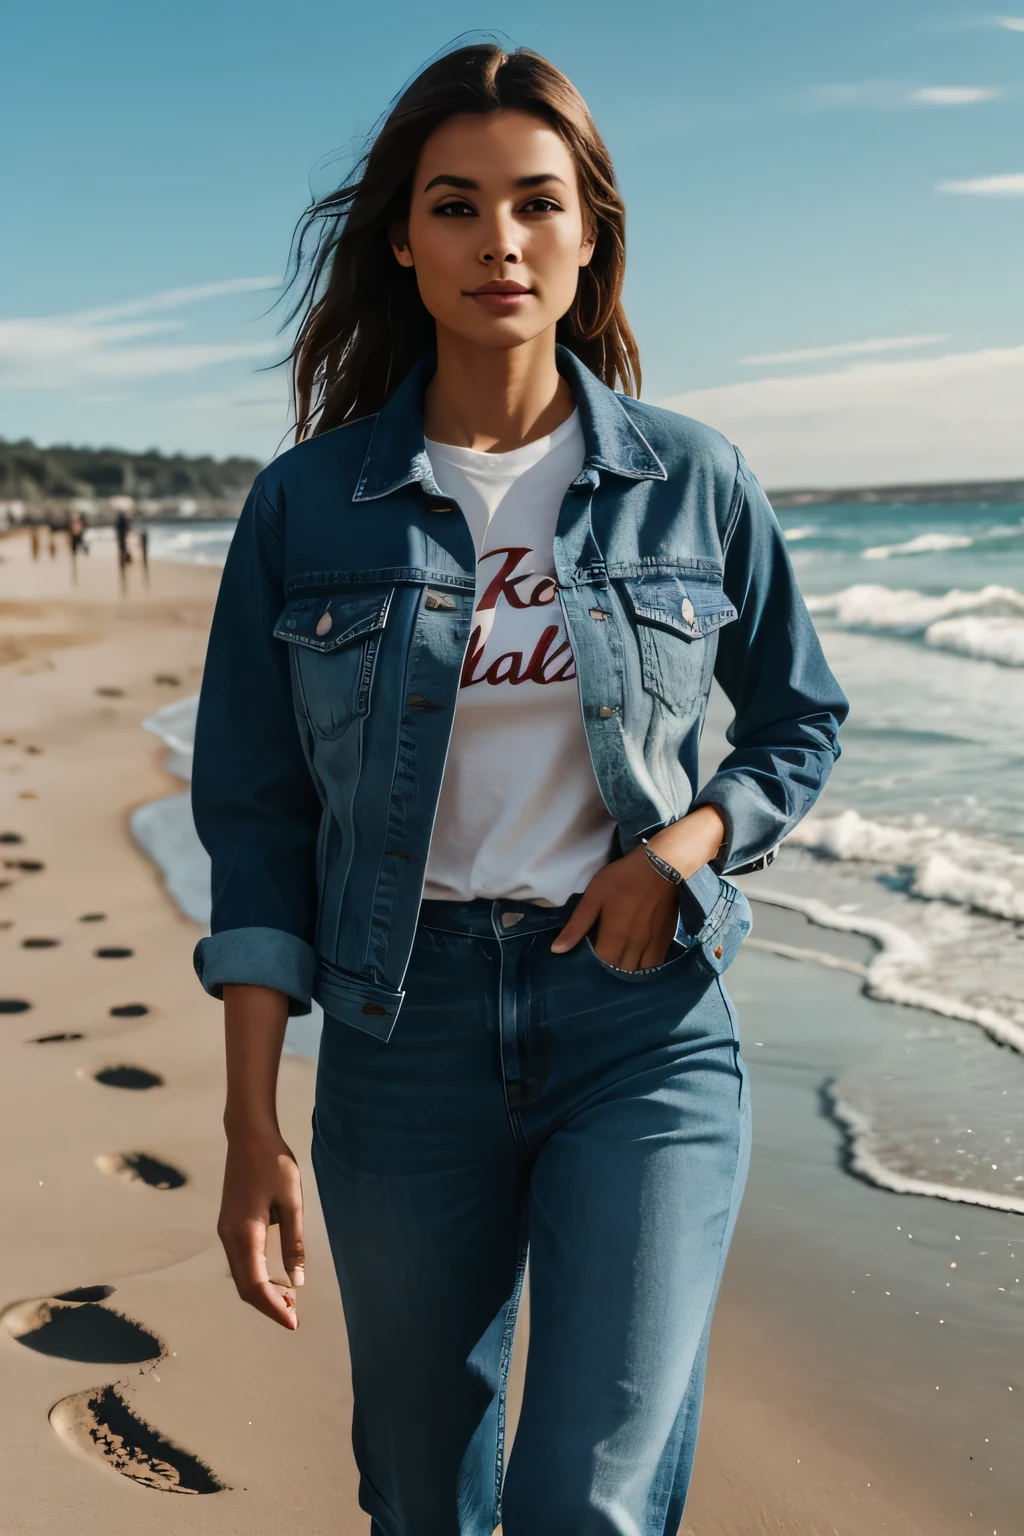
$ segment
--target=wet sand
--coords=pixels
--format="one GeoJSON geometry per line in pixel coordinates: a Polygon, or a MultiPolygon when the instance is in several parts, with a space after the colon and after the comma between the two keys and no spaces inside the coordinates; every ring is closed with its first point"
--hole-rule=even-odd
{"type": "MultiPolygon", "coordinates": [[[[308,1163],[312,1063],[287,1055],[281,1066],[281,1121],[303,1169],[308,1208],[309,1276],[296,1335],[277,1330],[236,1299],[214,1232],[223,1149],[220,1008],[201,994],[190,964],[198,927],[180,914],[127,829],[133,808],[182,787],[165,769],[163,746],[139,727],[156,708],[197,689],[218,570],[154,564],[148,594],[135,568],[120,599],[111,549],[96,545],[71,589],[65,555],[33,565],[21,536],[0,540],[0,690],[0,834],[22,839],[1,844],[0,945],[0,1153],[6,1171],[0,1268],[0,1529],[13,1535],[202,1532],[364,1533],[349,1443],[350,1399],[342,1317],[308,1163]]],[[[748,946],[730,973],[754,1087],[754,1164],[715,1323],[704,1425],[685,1530],[689,1536],[875,1536],[884,1530],[927,1536],[1019,1529],[1024,1382],[1016,1260],[1020,1218],[877,1191],[842,1169],[843,1133],[825,1111],[822,1087],[890,1028],[894,1009],[860,997],[858,975],[783,958],[748,946]]],[[[757,933],[803,949],[823,942],[803,920],[774,911],[757,933]]],[[[839,936],[852,966],[865,951],[839,936]]]]}

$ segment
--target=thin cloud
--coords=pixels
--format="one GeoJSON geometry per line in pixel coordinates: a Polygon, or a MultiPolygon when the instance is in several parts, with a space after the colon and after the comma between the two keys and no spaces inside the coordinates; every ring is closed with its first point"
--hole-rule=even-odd
{"type": "Polygon", "coordinates": [[[1010,31],[1024,33],[1024,17],[1008,16],[1003,16],[996,19],[996,24],[1002,28],[1010,31]]]}
{"type": "Polygon", "coordinates": [[[951,107],[970,105],[997,99],[1002,93],[998,88],[986,86],[952,85],[948,86],[916,86],[895,80],[866,81],[828,84],[812,87],[808,94],[808,104],[815,110],[867,109],[874,110],[894,110],[921,105],[951,107]]]}
{"type": "Polygon", "coordinates": [[[977,196],[1024,196],[1024,172],[962,180],[951,180],[940,183],[937,189],[941,193],[977,196]]]}
{"type": "Polygon", "coordinates": [[[965,86],[937,86],[914,89],[910,93],[910,100],[924,105],[947,106],[960,106],[995,100],[1001,96],[1002,92],[996,88],[965,86]]]}
{"type": "Polygon", "coordinates": [[[167,290],[120,303],[53,316],[0,320],[0,386],[38,388],[68,387],[83,379],[137,379],[189,372],[223,362],[266,357],[281,351],[274,341],[187,343],[168,345],[137,345],[155,336],[185,329],[186,322],[180,319],[141,319],[137,318],[233,294],[266,290],[278,286],[277,278],[254,277],[227,280],[167,290]]]}
{"type": "Polygon", "coordinates": [[[182,308],[199,301],[240,293],[271,290],[280,287],[279,277],[264,277],[239,278],[164,290],[148,296],[108,306],[78,311],[75,319],[94,323],[106,323],[113,320],[165,310],[182,308]]]}
{"type": "Polygon", "coordinates": [[[819,347],[748,356],[740,359],[742,365],[752,366],[818,361],[850,356],[859,356],[911,349],[940,343],[951,339],[948,333],[898,337],[878,338],[819,347]]]}
{"type": "Polygon", "coordinates": [[[716,427],[739,446],[762,481],[768,485],[836,487],[879,483],[1024,477],[1024,345],[913,359],[876,360],[840,370],[765,378],[672,396],[658,403],[716,427]]]}

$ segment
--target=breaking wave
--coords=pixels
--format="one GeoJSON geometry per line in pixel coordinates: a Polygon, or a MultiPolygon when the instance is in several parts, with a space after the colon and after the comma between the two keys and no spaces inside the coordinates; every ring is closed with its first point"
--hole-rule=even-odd
{"type": "Polygon", "coordinates": [[[893,866],[904,873],[906,894],[925,900],[944,901],[1005,921],[1024,923],[1024,857],[998,843],[916,817],[906,824],[875,821],[851,809],[832,816],[811,816],[799,824],[787,837],[787,843],[845,862],[875,863],[893,866]]]}
{"type": "Polygon", "coordinates": [[[1018,538],[1024,536],[1024,519],[1017,525],[998,525],[974,535],[946,533],[939,531],[924,532],[900,543],[876,545],[866,548],[861,552],[862,558],[877,560],[898,556],[938,553],[964,549],[994,541],[1018,538]]]}
{"type": "Polygon", "coordinates": [[[809,611],[832,619],[844,629],[918,640],[930,647],[1014,667],[1024,667],[1024,596],[1017,589],[993,584],[974,591],[955,588],[939,595],[872,584],[855,584],[832,594],[811,596],[807,600],[809,611]]]}

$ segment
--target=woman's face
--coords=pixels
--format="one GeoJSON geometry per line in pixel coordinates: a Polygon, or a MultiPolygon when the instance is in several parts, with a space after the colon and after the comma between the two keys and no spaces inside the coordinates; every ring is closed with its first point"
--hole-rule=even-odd
{"type": "Polygon", "coordinates": [[[424,144],[414,178],[408,226],[391,245],[400,264],[414,268],[421,298],[438,326],[469,342],[499,348],[515,347],[552,327],[569,309],[576,294],[579,270],[591,259],[595,241],[585,229],[574,161],[562,138],[539,119],[519,110],[503,109],[489,115],[461,114],[447,119],[424,144]],[[487,284],[506,284],[505,293],[480,293],[487,284]]]}

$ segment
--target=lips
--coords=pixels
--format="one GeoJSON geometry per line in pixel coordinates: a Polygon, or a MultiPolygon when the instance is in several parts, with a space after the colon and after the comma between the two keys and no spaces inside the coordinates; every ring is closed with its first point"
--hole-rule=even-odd
{"type": "Polygon", "coordinates": [[[471,296],[492,294],[499,295],[507,294],[512,295],[530,293],[530,289],[525,286],[511,281],[491,281],[471,291],[471,296]]]}

